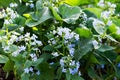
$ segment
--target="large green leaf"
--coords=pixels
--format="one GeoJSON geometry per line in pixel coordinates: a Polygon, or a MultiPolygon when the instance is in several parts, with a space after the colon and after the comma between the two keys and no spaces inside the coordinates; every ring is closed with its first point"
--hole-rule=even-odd
{"type": "Polygon", "coordinates": [[[100,18],[102,10],[103,9],[97,8],[88,8],[84,9],[87,10],[94,14],[99,18],[100,18]]]}
{"type": "Polygon", "coordinates": [[[92,37],[92,33],[88,28],[84,27],[85,28],[76,28],[76,30],[75,31],[81,36],[79,37],[90,38],[92,37]]]}
{"type": "Polygon", "coordinates": [[[21,80],[31,80],[29,79],[30,75],[31,74],[25,74],[24,72],[21,76],[21,80]]]}
{"type": "Polygon", "coordinates": [[[4,56],[5,55],[0,55],[0,63],[5,63],[9,60],[8,57],[4,56]]]}
{"type": "Polygon", "coordinates": [[[40,10],[41,11],[31,13],[31,15],[32,19],[28,19],[26,22],[26,25],[30,27],[36,26],[49,19],[53,17],[52,16],[48,7],[46,7],[40,10]]]}
{"type": "Polygon", "coordinates": [[[8,7],[11,2],[14,2],[14,0],[0,0],[0,6],[7,7],[8,7]]]}
{"type": "Polygon", "coordinates": [[[98,50],[102,52],[113,50],[116,49],[114,47],[106,45],[102,45],[98,50]]]}
{"type": "Polygon", "coordinates": [[[100,78],[96,73],[96,72],[93,67],[92,67],[88,69],[88,75],[93,79],[98,80],[102,80],[100,78]]]}
{"type": "Polygon", "coordinates": [[[36,3],[36,9],[38,10],[42,9],[43,1],[44,0],[38,0],[36,3]]]}
{"type": "Polygon", "coordinates": [[[8,60],[5,64],[3,68],[4,71],[9,72],[13,70],[14,68],[14,62],[12,60],[8,60]]]}
{"type": "Polygon", "coordinates": [[[73,75],[72,75],[70,80],[85,80],[77,74],[73,75]]]}
{"type": "Polygon", "coordinates": [[[64,5],[59,5],[61,6],[57,9],[59,9],[59,13],[60,13],[63,19],[63,21],[64,21],[69,24],[75,22],[79,17],[81,13],[80,7],[76,6],[77,7],[72,7],[66,4],[62,4],[64,5]]]}
{"type": "Polygon", "coordinates": [[[78,47],[78,49],[76,51],[74,56],[76,61],[80,60],[82,57],[88,53],[90,52],[88,51],[92,51],[93,48],[91,40],[83,38],[83,40],[81,37],[81,41],[77,44],[79,44],[78,47]]]}
{"type": "Polygon", "coordinates": [[[112,20],[115,25],[120,26],[120,22],[119,24],[120,20],[120,19],[119,19],[115,17],[116,18],[112,18],[112,20]]]}
{"type": "Polygon", "coordinates": [[[53,8],[55,7],[50,6],[50,8],[52,12],[52,13],[54,16],[56,20],[62,20],[62,19],[55,9],[53,8]]]}
{"type": "Polygon", "coordinates": [[[42,63],[37,67],[39,68],[41,73],[40,78],[40,80],[54,80],[54,75],[53,70],[50,66],[49,68],[49,64],[47,63],[42,63]]]}
{"type": "Polygon", "coordinates": [[[19,26],[16,24],[9,24],[5,26],[1,29],[5,30],[8,29],[10,31],[16,30],[16,29],[20,27],[21,26],[19,26]]]}

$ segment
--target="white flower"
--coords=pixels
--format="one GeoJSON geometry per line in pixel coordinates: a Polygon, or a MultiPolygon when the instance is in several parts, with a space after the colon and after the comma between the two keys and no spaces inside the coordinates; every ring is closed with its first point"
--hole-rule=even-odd
{"type": "Polygon", "coordinates": [[[37,57],[33,57],[35,58],[32,59],[34,62],[37,61],[37,57]]]}
{"type": "Polygon", "coordinates": [[[54,52],[51,54],[55,57],[58,57],[59,56],[58,52],[54,52]]]}
{"type": "Polygon", "coordinates": [[[36,57],[36,54],[31,54],[29,55],[33,58],[36,57]]]}
{"type": "Polygon", "coordinates": [[[111,26],[112,25],[112,21],[110,19],[107,23],[108,26],[111,26]]]}
{"type": "Polygon", "coordinates": [[[26,3],[26,6],[30,5],[28,4],[30,3],[26,3]]]}
{"type": "Polygon", "coordinates": [[[60,60],[60,64],[63,68],[64,66],[64,62],[63,58],[61,59],[60,60]]]}
{"type": "Polygon", "coordinates": [[[120,28],[118,28],[116,33],[119,34],[120,34],[120,28]]]}
{"type": "Polygon", "coordinates": [[[40,75],[40,71],[37,71],[36,74],[39,75],[40,75]]]}
{"type": "Polygon", "coordinates": [[[95,40],[93,41],[92,41],[94,48],[97,49],[99,48],[98,42],[95,40]]]}
{"type": "Polygon", "coordinates": [[[116,8],[116,4],[113,4],[109,7],[113,8],[116,8]]]}
{"type": "Polygon", "coordinates": [[[4,51],[6,51],[10,49],[10,48],[11,47],[7,46],[2,48],[4,48],[4,51]]]}
{"type": "Polygon", "coordinates": [[[30,54],[30,55],[32,59],[32,61],[37,61],[37,55],[35,54],[30,54]]]}
{"type": "Polygon", "coordinates": [[[74,48],[70,48],[69,51],[70,55],[73,56],[74,54],[75,49],[74,48]]]}
{"type": "Polygon", "coordinates": [[[81,72],[79,71],[78,75],[81,76],[81,72]]]}
{"type": "Polygon", "coordinates": [[[32,40],[36,40],[36,38],[38,38],[34,33],[31,38],[32,40]]]}
{"type": "Polygon", "coordinates": [[[34,4],[32,3],[28,6],[30,6],[30,8],[34,8],[34,4]]]}
{"type": "Polygon", "coordinates": [[[33,68],[31,67],[30,66],[29,71],[33,72],[33,68]]]}
{"type": "Polygon", "coordinates": [[[41,45],[39,46],[43,45],[41,41],[36,40],[35,42],[39,45],[41,45]]]}
{"type": "Polygon", "coordinates": [[[22,41],[24,38],[24,36],[22,35],[18,37],[19,38],[15,40],[17,41],[22,41]]]}
{"type": "Polygon", "coordinates": [[[18,49],[16,52],[15,50],[12,54],[12,56],[16,57],[19,53],[18,49]]]}
{"type": "Polygon", "coordinates": [[[29,73],[29,68],[25,68],[24,71],[25,73],[29,73]]]}
{"type": "Polygon", "coordinates": [[[101,13],[101,17],[104,19],[109,19],[110,17],[110,12],[109,11],[105,11],[101,13]]]}
{"type": "Polygon", "coordinates": [[[78,42],[79,38],[79,35],[77,34],[76,33],[75,38],[78,42]]]}
{"type": "Polygon", "coordinates": [[[10,24],[9,20],[6,20],[5,18],[4,24],[7,24],[5,25],[10,24]]]}
{"type": "Polygon", "coordinates": [[[52,42],[53,45],[57,43],[56,42],[54,39],[52,42]]]}
{"type": "Polygon", "coordinates": [[[23,32],[24,31],[24,27],[19,28],[20,31],[23,32]]]}
{"type": "Polygon", "coordinates": [[[100,0],[98,4],[98,6],[103,7],[105,6],[104,1],[105,0],[100,0]]]}
{"type": "Polygon", "coordinates": [[[19,47],[19,52],[24,51],[25,51],[26,47],[24,46],[19,46],[18,49],[19,47]]]}
{"type": "Polygon", "coordinates": [[[54,29],[53,32],[53,34],[56,34],[57,33],[54,29]]]}
{"type": "Polygon", "coordinates": [[[62,71],[63,72],[65,73],[67,71],[63,66],[62,71]]]}
{"type": "Polygon", "coordinates": [[[17,7],[19,5],[15,3],[10,3],[10,7],[17,7]]]}
{"type": "Polygon", "coordinates": [[[30,33],[27,32],[25,35],[25,37],[29,38],[30,37],[30,33]]]}

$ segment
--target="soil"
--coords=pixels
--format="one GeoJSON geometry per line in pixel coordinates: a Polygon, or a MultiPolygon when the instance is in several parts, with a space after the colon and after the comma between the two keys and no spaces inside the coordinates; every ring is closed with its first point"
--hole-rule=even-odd
{"type": "Polygon", "coordinates": [[[5,73],[2,68],[3,68],[4,64],[0,64],[0,80],[15,80],[13,72],[10,72],[9,76],[6,78],[5,79],[6,75],[6,71],[5,73]]]}

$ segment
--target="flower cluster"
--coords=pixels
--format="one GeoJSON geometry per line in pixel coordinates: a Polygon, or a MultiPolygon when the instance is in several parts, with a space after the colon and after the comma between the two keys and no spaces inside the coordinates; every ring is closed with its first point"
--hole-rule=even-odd
{"type": "Polygon", "coordinates": [[[18,4],[16,3],[10,3],[10,7],[13,8],[18,6],[18,4]]]}
{"type": "Polygon", "coordinates": [[[66,57],[62,57],[60,60],[60,64],[62,68],[62,72],[67,73],[65,72],[69,71],[69,73],[73,75],[79,73],[77,74],[81,73],[79,71],[80,63],[78,62],[74,62],[76,61],[72,60],[70,56],[64,56],[66,57]]]}
{"type": "MultiPolygon", "coordinates": [[[[3,9],[0,13],[0,18],[4,18],[4,23],[5,25],[10,24],[12,24],[14,19],[17,17],[19,17],[18,13],[10,8],[8,6],[5,10],[3,9]]],[[[18,5],[16,4],[12,4],[11,2],[10,6],[13,7],[14,5],[14,7],[18,5]]]]}
{"type": "Polygon", "coordinates": [[[101,8],[106,8],[107,6],[107,9],[104,9],[106,10],[101,13],[101,19],[102,17],[105,21],[106,20],[107,23],[106,23],[109,27],[112,23],[112,20],[111,22],[110,18],[115,12],[116,5],[109,2],[105,2],[104,0],[100,0],[100,3],[99,1],[98,6],[103,7],[101,8]]]}
{"type": "Polygon", "coordinates": [[[73,56],[74,55],[74,51],[76,50],[74,48],[75,47],[75,44],[74,43],[79,40],[79,35],[74,32],[71,31],[69,28],[62,28],[62,27],[58,27],[56,31],[54,30],[52,32],[50,32],[50,34],[54,35],[54,38],[53,37],[49,39],[48,42],[51,45],[55,46],[56,45],[62,44],[62,46],[67,46],[67,49],[68,49],[70,55],[73,56]],[[61,42],[62,41],[62,42],[61,42]],[[61,43],[60,42],[61,42],[61,43]]]}
{"type": "MultiPolygon", "coordinates": [[[[0,36],[0,42],[3,41],[5,41],[5,45],[2,45],[3,50],[8,53],[12,53],[12,56],[16,56],[15,57],[22,52],[26,52],[24,51],[29,50],[35,52],[39,52],[40,54],[40,49],[38,47],[43,45],[41,41],[36,39],[38,38],[34,33],[31,37],[30,34],[31,33],[27,33],[23,35],[21,35],[18,33],[13,31],[13,32],[10,33],[5,36],[0,36]],[[16,46],[14,51],[11,51],[10,48],[12,44],[13,46],[13,43],[15,47],[16,46]],[[26,43],[24,45],[21,43],[26,43]],[[20,45],[17,44],[18,42],[19,44],[20,45]]],[[[33,61],[36,61],[37,59],[34,53],[34,56],[31,55],[33,54],[30,55],[33,61]]]]}
{"type": "MultiPolygon", "coordinates": [[[[31,72],[33,73],[34,71],[32,67],[28,68],[26,68],[24,69],[24,73],[28,73],[27,74],[31,72]]],[[[36,75],[40,75],[40,71],[38,71],[37,70],[36,75]]]]}
{"type": "Polygon", "coordinates": [[[25,6],[29,6],[30,8],[34,8],[34,5],[33,0],[29,0],[29,2],[25,4],[27,5],[25,6]]]}
{"type": "Polygon", "coordinates": [[[79,35],[74,32],[73,32],[68,28],[66,28],[58,27],[57,30],[54,30],[50,32],[51,33],[47,35],[53,35],[53,37],[51,37],[48,41],[49,44],[53,46],[62,44],[62,45],[64,49],[67,49],[67,53],[66,50],[62,52],[60,51],[56,52],[52,52],[52,54],[54,57],[58,57],[59,55],[63,55],[65,56],[61,57],[60,62],[60,64],[62,68],[62,72],[64,72],[64,73],[68,71],[69,71],[69,73],[73,75],[79,73],[80,62],[79,64],[79,62],[75,62],[73,59],[75,51],[75,48],[76,44],[75,44],[79,39],[79,35]]]}

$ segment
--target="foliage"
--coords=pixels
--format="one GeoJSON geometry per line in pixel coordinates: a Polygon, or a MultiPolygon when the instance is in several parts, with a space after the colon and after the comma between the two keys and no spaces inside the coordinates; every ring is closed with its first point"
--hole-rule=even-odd
{"type": "Polygon", "coordinates": [[[107,80],[120,79],[120,49],[120,23],[119,14],[120,8],[118,4],[120,2],[117,0],[77,0],[74,1],[72,0],[18,0],[1,0],[0,3],[0,33],[0,64],[4,64],[3,70],[8,73],[13,72],[15,76],[16,80],[74,80],[87,80],[91,79],[98,80],[107,80]]]}

